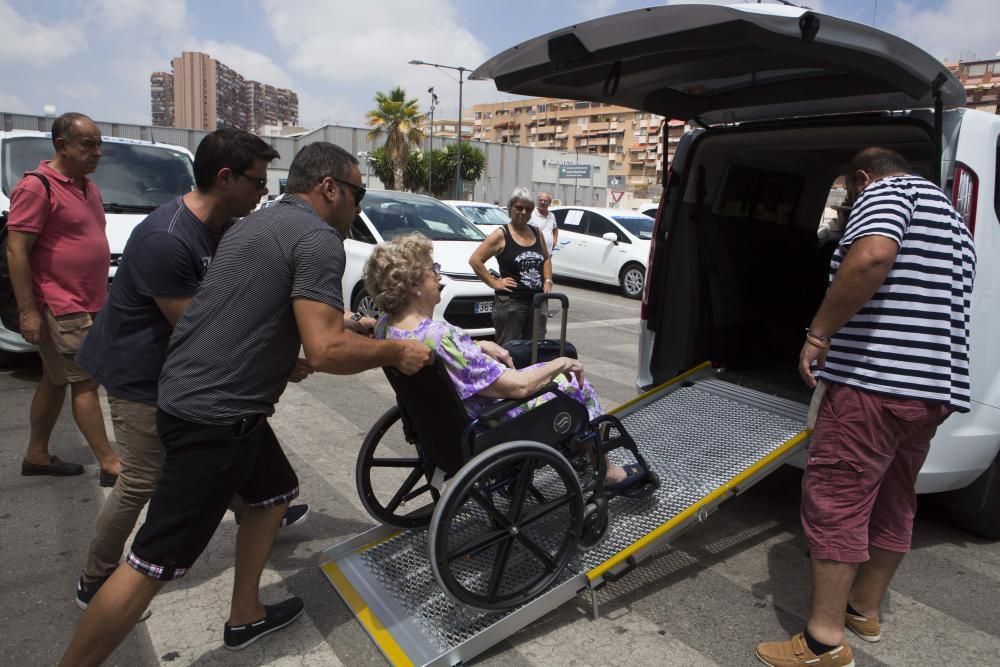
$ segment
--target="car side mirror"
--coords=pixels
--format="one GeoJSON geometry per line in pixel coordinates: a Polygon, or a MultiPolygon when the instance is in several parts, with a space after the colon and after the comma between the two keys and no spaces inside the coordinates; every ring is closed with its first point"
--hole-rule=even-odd
{"type": "Polygon", "coordinates": [[[603,239],[611,242],[617,246],[619,240],[617,235],[613,232],[606,232],[602,237],[603,239]]]}

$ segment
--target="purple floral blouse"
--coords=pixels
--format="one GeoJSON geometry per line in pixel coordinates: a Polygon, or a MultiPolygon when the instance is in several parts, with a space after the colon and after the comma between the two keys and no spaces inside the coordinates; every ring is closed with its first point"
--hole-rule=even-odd
{"type": "MultiPolygon", "coordinates": [[[[501,399],[483,397],[478,394],[494,383],[508,368],[483,352],[465,331],[448,323],[425,318],[412,332],[390,326],[387,317],[383,315],[376,328],[376,337],[396,340],[407,339],[419,340],[432,349],[443,361],[455,386],[457,393],[471,416],[477,416],[501,399]]],[[[586,380],[582,389],[563,374],[554,378],[561,390],[586,406],[591,420],[603,413],[596,392],[586,380]]],[[[508,417],[516,416],[553,398],[554,394],[544,394],[507,413],[508,417]]]]}

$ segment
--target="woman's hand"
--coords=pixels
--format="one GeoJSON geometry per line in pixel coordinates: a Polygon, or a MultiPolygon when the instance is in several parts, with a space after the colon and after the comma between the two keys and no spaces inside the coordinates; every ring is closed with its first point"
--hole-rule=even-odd
{"type": "Polygon", "coordinates": [[[494,281],[493,288],[497,291],[510,292],[517,287],[517,281],[510,277],[503,277],[498,280],[494,281]]]}
{"type": "Polygon", "coordinates": [[[572,382],[575,376],[576,382],[579,388],[583,390],[584,384],[584,371],[582,363],[578,359],[574,359],[567,357],[562,357],[558,359],[564,369],[561,372],[567,376],[572,382]]]}
{"type": "Polygon", "coordinates": [[[510,368],[514,367],[512,359],[509,351],[492,341],[478,341],[477,344],[483,352],[483,353],[510,368]]]}

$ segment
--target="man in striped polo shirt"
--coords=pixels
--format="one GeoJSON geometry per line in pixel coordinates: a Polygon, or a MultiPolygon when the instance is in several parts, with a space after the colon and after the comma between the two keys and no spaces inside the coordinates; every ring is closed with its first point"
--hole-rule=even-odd
{"type": "Polygon", "coordinates": [[[226,648],[239,650],[294,621],[303,612],[303,601],[295,596],[269,606],[259,600],[260,578],[288,503],[299,494],[298,478],[267,421],[297,366],[299,351],[304,349],[309,371],[350,374],[390,364],[411,375],[434,359],[423,342],[374,340],[345,328],[342,280],[346,257],[343,244],[365,193],[357,160],[344,149],[322,141],[303,147],[290,164],[286,196],[274,205],[247,216],[225,233],[200,287],[174,327],[158,387],[156,425],[165,453],[162,471],[150,501],[145,522],[134,539],[125,565],[119,566],[93,597],[60,664],[75,667],[101,664],[128,633],[164,583],[179,578],[191,568],[209,542],[235,493],[250,506],[237,533],[233,595],[223,637],[226,648]]]}
{"type": "Polygon", "coordinates": [[[967,412],[970,406],[968,338],[970,306],[976,259],[971,233],[946,196],[931,182],[913,174],[902,156],[884,148],[868,148],[855,155],[846,178],[849,198],[855,201],[845,232],[831,261],[829,291],[809,327],[800,356],[799,371],[807,385],[815,387],[818,379],[826,386],[811,439],[803,482],[801,518],[810,549],[812,581],[812,610],[804,632],[787,641],[758,644],[757,656],[768,665],[853,665],[853,654],[844,640],[845,626],[868,643],[880,641],[879,606],[892,578],[910,545],[916,504],[915,481],[937,428],[952,411],[967,412]]]}

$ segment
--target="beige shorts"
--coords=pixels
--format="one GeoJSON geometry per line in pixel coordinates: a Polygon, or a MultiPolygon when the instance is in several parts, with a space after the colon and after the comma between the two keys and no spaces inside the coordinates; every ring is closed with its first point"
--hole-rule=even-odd
{"type": "Polygon", "coordinates": [[[53,385],[60,386],[90,380],[91,376],[76,363],[75,357],[93,324],[93,315],[87,312],[73,313],[56,316],[46,307],[42,310],[46,327],[46,331],[38,345],[39,351],[47,376],[53,385]]]}

